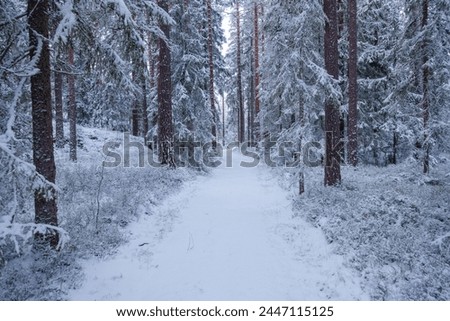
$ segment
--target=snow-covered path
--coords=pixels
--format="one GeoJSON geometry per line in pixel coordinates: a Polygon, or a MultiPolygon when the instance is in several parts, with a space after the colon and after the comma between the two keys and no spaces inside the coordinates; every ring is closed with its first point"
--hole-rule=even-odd
{"type": "Polygon", "coordinates": [[[234,153],[233,168],[218,167],[209,177],[202,177],[185,185],[181,192],[168,198],[163,205],[152,210],[152,215],[142,215],[141,219],[130,227],[131,236],[130,242],[123,246],[116,255],[106,260],[92,259],[84,263],[86,278],[82,287],[68,295],[73,300],[328,300],[367,299],[359,285],[359,281],[350,270],[344,267],[341,258],[333,254],[321,231],[298,218],[294,219],[288,195],[264,169],[239,167],[240,156],[234,153]]]}

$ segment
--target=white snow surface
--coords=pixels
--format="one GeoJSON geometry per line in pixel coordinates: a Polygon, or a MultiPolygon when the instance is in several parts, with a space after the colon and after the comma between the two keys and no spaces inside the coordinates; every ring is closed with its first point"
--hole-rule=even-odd
{"type": "Polygon", "coordinates": [[[69,300],[188,300],[192,301],[213,300],[363,300],[370,299],[361,288],[359,276],[345,266],[343,258],[333,253],[333,246],[326,242],[323,232],[298,217],[293,217],[292,204],[287,192],[281,188],[264,167],[245,168],[238,165],[244,156],[234,153],[232,168],[218,167],[211,174],[186,183],[180,192],[168,197],[163,205],[148,209],[142,209],[139,219],[128,227],[130,236],[128,243],[121,247],[114,256],[104,259],[93,258],[83,262],[85,278],[81,287],[69,293],[69,300]]]}

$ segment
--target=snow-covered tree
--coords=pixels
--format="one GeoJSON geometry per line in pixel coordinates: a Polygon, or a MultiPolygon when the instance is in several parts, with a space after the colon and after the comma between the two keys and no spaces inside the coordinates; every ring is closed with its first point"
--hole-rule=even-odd
{"type": "Polygon", "coordinates": [[[270,139],[279,143],[288,142],[294,143],[286,156],[293,158],[295,153],[300,151],[300,146],[309,141],[323,139],[323,104],[326,86],[329,81],[325,73],[322,54],[323,30],[323,21],[322,8],[319,2],[311,1],[286,2],[270,1],[264,5],[265,14],[263,19],[264,45],[261,68],[261,110],[260,115],[264,137],[270,135],[270,139]],[[313,33],[316,37],[310,37],[313,33]]]}
{"type": "Polygon", "coordinates": [[[400,35],[400,9],[398,5],[394,5],[389,1],[380,0],[370,1],[361,0],[358,4],[359,29],[358,34],[359,43],[358,64],[359,88],[358,92],[359,104],[359,157],[363,163],[382,165],[396,161],[400,156],[398,150],[399,143],[409,135],[409,131],[403,122],[405,117],[400,106],[394,106],[389,102],[388,97],[395,88],[394,68],[398,67],[396,45],[398,39],[400,35]]]}

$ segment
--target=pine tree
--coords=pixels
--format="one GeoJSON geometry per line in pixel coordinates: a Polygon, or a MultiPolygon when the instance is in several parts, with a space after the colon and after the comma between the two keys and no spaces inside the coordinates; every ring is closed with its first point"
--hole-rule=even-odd
{"type": "Polygon", "coordinates": [[[348,14],[349,18],[348,23],[348,36],[349,48],[348,71],[348,95],[349,99],[348,116],[348,160],[351,165],[356,166],[358,161],[358,131],[357,127],[358,119],[358,105],[357,62],[358,58],[357,53],[357,0],[348,0],[348,14]]]}
{"type": "MultiPolygon", "coordinates": [[[[320,119],[323,113],[324,79],[321,37],[310,37],[311,34],[317,34],[322,27],[323,21],[320,14],[324,9],[317,3],[312,3],[308,1],[299,1],[294,4],[274,1],[266,4],[263,27],[264,41],[264,49],[263,62],[261,68],[261,80],[262,84],[260,92],[262,107],[259,115],[265,132],[280,142],[292,142],[318,140],[323,136],[320,119]]],[[[297,147],[293,152],[298,151],[297,147]]]]}
{"type": "Polygon", "coordinates": [[[181,1],[171,9],[171,15],[176,22],[171,33],[172,49],[173,47],[172,58],[173,103],[175,129],[177,139],[184,141],[190,141],[194,140],[204,143],[215,141],[212,131],[214,127],[214,114],[211,105],[211,83],[210,70],[209,32],[207,10],[204,0],[192,0],[188,1],[181,1]]]}
{"type": "Polygon", "coordinates": [[[244,102],[243,93],[242,78],[241,45],[241,24],[240,1],[238,0],[236,2],[236,42],[237,46],[236,51],[237,81],[237,91],[238,113],[239,117],[238,124],[238,142],[243,143],[245,139],[245,125],[244,102]]]}
{"type": "MultiPolygon", "coordinates": [[[[49,14],[50,10],[48,0],[28,0],[28,9],[29,39],[31,48],[30,53],[31,60],[37,60],[36,65],[40,72],[31,76],[31,89],[33,133],[33,159],[37,172],[43,176],[48,182],[55,183],[56,170],[53,151],[52,119],[50,55],[48,40],[49,32],[49,14]]],[[[35,192],[35,220],[36,224],[42,224],[58,226],[56,196],[54,190],[48,191],[42,187],[38,187],[35,192]]],[[[36,235],[37,249],[48,244],[55,248],[59,245],[59,236],[56,234],[46,234],[38,233],[36,235]]]]}
{"type": "Polygon", "coordinates": [[[407,127],[409,148],[404,153],[410,154],[422,163],[423,172],[427,174],[430,170],[432,149],[437,146],[441,151],[447,150],[445,141],[448,136],[447,126],[439,120],[448,117],[448,109],[442,107],[447,105],[450,98],[447,88],[448,70],[450,64],[448,44],[448,26],[446,18],[450,12],[450,4],[445,0],[432,2],[424,0],[419,2],[406,0],[404,10],[406,15],[405,26],[398,45],[397,64],[395,71],[396,80],[395,89],[390,97],[390,106],[396,106],[402,113],[401,125],[407,127]]]}
{"type": "Polygon", "coordinates": [[[399,102],[395,93],[397,89],[395,70],[402,67],[398,57],[398,40],[401,36],[399,24],[400,4],[384,0],[359,0],[358,11],[358,18],[361,26],[358,30],[358,40],[359,44],[358,53],[358,96],[360,112],[358,120],[359,124],[358,147],[358,159],[363,163],[384,166],[390,163],[396,163],[399,158],[403,157],[404,151],[400,151],[398,147],[400,143],[405,143],[411,136],[406,120],[408,112],[404,104],[399,102]]]}
{"type": "Polygon", "coordinates": [[[54,84],[55,106],[55,124],[56,124],[55,128],[56,148],[64,148],[64,135],[63,112],[63,76],[61,72],[55,70],[54,77],[54,84]]]}
{"type": "MultiPolygon", "coordinates": [[[[430,136],[429,132],[430,110],[429,112],[430,104],[430,100],[429,81],[430,73],[428,51],[428,37],[425,36],[423,40],[421,45],[422,53],[422,91],[423,95],[422,102],[423,122],[424,142],[423,147],[424,151],[423,166],[423,170],[424,174],[428,174],[430,169],[430,136]]],[[[428,0],[422,0],[422,13],[421,26],[422,31],[426,31],[428,24],[429,8],[429,4],[428,0]]]]}
{"type": "MultiPolygon", "coordinates": [[[[326,139],[325,170],[325,178],[324,180],[325,186],[333,186],[339,184],[341,180],[340,167],[340,155],[339,148],[341,144],[340,139],[340,114],[337,101],[335,97],[326,97],[325,106],[325,135],[326,139]]],[[[337,3],[336,0],[324,0],[324,11],[326,16],[324,42],[325,46],[324,50],[325,66],[328,73],[333,79],[338,80],[339,75],[338,30],[337,3]]]]}
{"type": "Polygon", "coordinates": [[[69,145],[70,147],[70,160],[76,163],[77,159],[77,104],[76,99],[75,78],[74,74],[75,70],[74,66],[74,50],[73,45],[69,40],[68,55],[68,64],[71,69],[70,73],[68,76],[68,113],[70,133],[69,145]]]}
{"type": "Polygon", "coordinates": [[[217,136],[216,113],[215,99],[214,80],[214,61],[213,54],[214,56],[213,47],[213,38],[214,34],[213,29],[212,5],[211,0],[206,0],[207,13],[208,27],[208,54],[209,62],[208,60],[209,66],[209,91],[211,111],[213,119],[212,120],[211,131],[213,138],[213,148],[216,148],[217,144],[217,136]]]}
{"type": "MultiPolygon", "coordinates": [[[[174,152],[174,132],[172,118],[172,107],[171,54],[169,44],[168,42],[170,38],[170,26],[167,21],[160,19],[160,28],[165,38],[160,37],[158,40],[159,50],[159,57],[158,92],[158,138],[159,156],[161,164],[175,167],[174,152]]],[[[167,13],[169,8],[167,0],[159,0],[158,5],[167,13]]]]}
{"type": "MultiPolygon", "coordinates": [[[[259,51],[260,44],[259,40],[260,36],[259,27],[259,12],[260,8],[257,2],[254,0],[254,98],[255,102],[254,103],[254,107],[255,117],[257,117],[260,111],[260,92],[259,94],[260,86],[260,55],[259,51]]],[[[258,140],[261,136],[259,132],[260,128],[259,124],[254,124],[252,121],[252,126],[255,126],[256,137],[258,140]]]]}
{"type": "MultiPolygon", "coordinates": [[[[63,148],[65,143],[64,140],[64,127],[63,120],[64,122],[63,111],[63,75],[61,71],[61,57],[60,48],[57,46],[55,46],[54,51],[55,51],[54,76],[54,99],[55,103],[54,107],[55,115],[55,132],[56,148],[63,148]]],[[[60,17],[59,10],[57,6],[55,1],[52,1],[52,13],[51,17],[52,23],[52,38],[54,38],[54,34],[57,29],[60,17]]]]}

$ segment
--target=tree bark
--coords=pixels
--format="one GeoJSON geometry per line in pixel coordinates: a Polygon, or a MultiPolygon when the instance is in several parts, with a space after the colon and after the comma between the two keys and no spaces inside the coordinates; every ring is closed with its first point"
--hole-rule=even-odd
{"type": "MultiPolygon", "coordinates": [[[[423,170],[424,174],[428,174],[430,170],[429,161],[430,147],[429,138],[430,140],[429,129],[430,108],[429,97],[429,75],[430,73],[428,63],[427,43],[428,39],[425,33],[422,45],[422,82],[423,100],[422,104],[423,116],[423,120],[424,140],[423,147],[424,151],[423,170]]],[[[428,24],[429,8],[429,4],[428,0],[423,0],[422,5],[422,31],[424,32],[426,29],[428,24]]]]}
{"type": "MultiPolygon", "coordinates": [[[[253,25],[254,33],[254,60],[255,64],[254,71],[254,76],[255,82],[254,87],[255,113],[254,118],[257,118],[259,113],[260,108],[259,91],[260,76],[259,71],[259,14],[259,10],[257,2],[255,0],[254,5],[254,27],[253,25]]],[[[256,139],[259,140],[260,135],[259,132],[259,124],[253,124],[255,127],[254,134],[256,139]]],[[[254,122],[252,119],[252,123],[254,122]]]]}
{"type": "MultiPolygon", "coordinates": [[[[160,38],[158,39],[159,49],[159,60],[158,91],[158,134],[159,158],[162,165],[168,165],[171,167],[175,167],[174,154],[173,148],[174,133],[172,117],[172,93],[171,70],[171,54],[169,46],[165,39],[160,38]]],[[[168,41],[170,37],[170,26],[166,23],[160,20],[160,28],[168,41]]],[[[158,3],[161,8],[167,12],[168,12],[168,5],[167,0],[159,0],[158,3]]]]}
{"type": "Polygon", "coordinates": [[[357,74],[357,0],[348,0],[348,12],[349,16],[348,29],[349,49],[348,72],[348,83],[349,106],[348,115],[348,161],[353,166],[357,166],[358,160],[358,154],[357,156],[358,147],[357,138],[358,140],[357,131],[358,114],[357,105],[358,97],[357,74]]]}
{"type": "MultiPolygon", "coordinates": [[[[325,186],[332,186],[337,185],[341,182],[340,163],[340,116],[339,107],[334,97],[326,97],[325,106],[325,130],[326,142],[325,169],[324,182],[325,186]]],[[[338,33],[337,4],[336,0],[324,0],[324,10],[326,17],[324,40],[324,46],[325,66],[328,73],[333,79],[338,80],[339,76],[339,68],[338,61],[339,57],[338,48],[338,33]]]]}
{"type": "Polygon", "coordinates": [[[213,148],[217,148],[217,136],[216,113],[215,101],[214,82],[214,70],[213,47],[213,32],[212,9],[212,0],[206,0],[207,8],[208,30],[208,43],[209,65],[209,85],[210,105],[212,116],[212,122],[211,131],[213,138],[213,148]]]}
{"type": "Polygon", "coordinates": [[[68,55],[68,62],[71,69],[71,74],[68,75],[68,98],[69,102],[68,103],[69,107],[68,112],[69,121],[70,137],[69,143],[70,149],[70,159],[73,163],[77,161],[77,130],[76,126],[77,120],[77,107],[76,103],[75,82],[75,76],[73,75],[74,69],[74,50],[73,46],[71,42],[69,42],[68,55]]]}
{"type": "Polygon", "coordinates": [[[64,135],[63,112],[63,75],[59,71],[55,71],[54,75],[54,79],[55,107],[55,112],[56,134],[56,148],[64,148],[64,135]]]}
{"type": "MultiPolygon", "coordinates": [[[[153,43],[153,39],[150,33],[148,33],[148,58],[150,66],[149,84],[150,88],[149,87],[149,92],[151,93],[155,90],[156,84],[156,58],[153,53],[154,46],[153,43]]],[[[152,127],[157,126],[158,122],[157,112],[153,112],[150,116],[151,120],[151,125],[154,126],[152,127]]],[[[152,104],[152,101],[154,97],[153,94],[151,94],[150,97],[150,104],[152,104]]],[[[150,137],[151,140],[154,137],[150,137]]]]}
{"type": "Polygon", "coordinates": [[[225,145],[225,95],[222,91],[222,141],[224,147],[225,145]]]}
{"type": "MultiPolygon", "coordinates": [[[[49,29],[49,14],[50,10],[48,0],[29,0],[27,9],[29,30],[30,53],[31,61],[39,56],[36,67],[41,71],[31,77],[32,124],[33,146],[33,161],[37,172],[43,176],[48,182],[55,183],[56,169],[54,157],[52,126],[51,85],[50,54],[48,41],[49,29]]],[[[39,187],[35,191],[34,197],[35,209],[35,224],[58,225],[57,213],[56,194],[53,189],[50,198],[47,189],[39,187]]],[[[35,236],[35,244],[37,249],[49,245],[55,249],[59,241],[59,234],[47,234],[37,233],[35,236]]]]}
{"type": "Polygon", "coordinates": [[[145,76],[144,76],[142,84],[143,99],[142,100],[142,108],[143,128],[143,135],[145,144],[147,147],[147,139],[148,139],[147,135],[149,131],[148,110],[147,112],[148,107],[147,94],[147,88],[145,76]]]}
{"type": "MultiPolygon", "coordinates": [[[[302,132],[299,138],[299,153],[302,149],[303,141],[303,131],[305,127],[305,110],[304,101],[301,97],[299,107],[299,120],[302,131],[302,132]]],[[[304,164],[301,163],[301,157],[302,156],[298,155],[299,167],[300,167],[299,174],[299,195],[302,195],[305,191],[305,181],[304,168],[304,164]]]]}
{"type": "Polygon", "coordinates": [[[239,118],[238,125],[238,137],[239,143],[243,143],[245,139],[245,120],[244,107],[242,87],[242,79],[241,56],[241,38],[240,15],[240,1],[238,0],[236,2],[236,17],[237,39],[236,38],[237,46],[237,89],[239,118]]]}
{"type": "MultiPolygon", "coordinates": [[[[132,121],[131,123],[132,131],[132,135],[136,137],[139,136],[139,125],[140,115],[139,111],[140,103],[140,99],[139,95],[136,94],[136,96],[133,101],[132,104],[132,113],[131,117],[132,121]]],[[[136,69],[140,68],[136,65],[139,63],[136,61],[133,63],[135,71],[134,69],[132,73],[132,78],[134,83],[139,83],[141,78],[137,75],[141,72],[137,70],[136,69]]]]}

